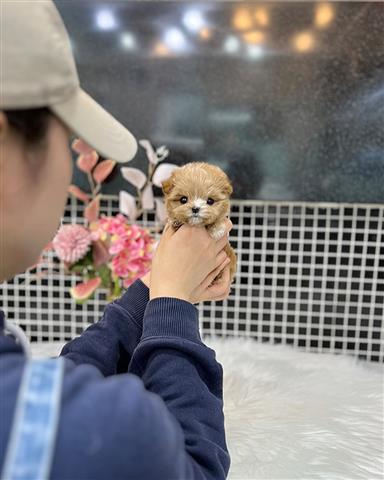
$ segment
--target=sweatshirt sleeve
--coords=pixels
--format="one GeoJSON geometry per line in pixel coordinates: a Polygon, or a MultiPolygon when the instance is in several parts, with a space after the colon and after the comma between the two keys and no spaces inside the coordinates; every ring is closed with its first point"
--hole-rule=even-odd
{"type": "MultiPolygon", "coordinates": [[[[134,352],[129,368],[130,372],[140,376],[147,390],[160,396],[173,419],[166,422],[163,438],[160,443],[169,439],[169,465],[162,463],[161,470],[169,473],[169,478],[198,479],[225,479],[228,472],[230,460],[226,444],[224,425],[222,384],[223,380],[222,368],[215,358],[215,353],[201,342],[198,327],[198,313],[196,308],[190,303],[172,298],[158,298],[149,302],[144,315],[142,338],[134,352]]],[[[153,445],[153,449],[162,448],[162,445],[153,445]]]]}
{"type": "Polygon", "coordinates": [[[133,352],[139,342],[142,332],[143,315],[149,299],[149,290],[140,279],[133,283],[121,298],[110,304],[105,309],[102,319],[85,330],[80,337],[76,338],[65,345],[60,355],[72,360],[76,364],[90,364],[96,366],[101,372],[105,376],[126,372],[133,352]]]}
{"type": "MultiPolygon", "coordinates": [[[[194,402],[187,403],[190,392],[185,396],[179,398],[180,406],[176,409],[185,409],[186,423],[171,413],[165,401],[159,396],[145,388],[142,381],[135,375],[127,374],[115,375],[104,378],[99,370],[90,365],[75,365],[70,361],[66,361],[66,369],[63,383],[61,409],[50,478],[57,480],[80,479],[104,480],[108,479],[145,480],[217,480],[224,479],[228,468],[229,458],[225,448],[219,446],[221,435],[212,434],[217,429],[222,430],[217,413],[206,399],[201,402],[199,409],[207,407],[210,412],[203,416],[200,411],[191,411],[194,402]],[[206,419],[213,415],[212,420],[206,419]]],[[[176,378],[179,388],[183,387],[180,379],[176,378]]]]}

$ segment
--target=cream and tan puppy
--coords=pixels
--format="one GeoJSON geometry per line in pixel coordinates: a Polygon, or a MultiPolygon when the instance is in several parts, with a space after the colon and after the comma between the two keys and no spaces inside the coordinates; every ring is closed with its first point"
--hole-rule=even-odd
{"type": "MultiPolygon", "coordinates": [[[[201,162],[192,162],[174,170],[170,178],[162,183],[168,217],[175,229],[186,223],[190,225],[204,226],[213,238],[218,239],[222,237],[225,231],[223,223],[230,210],[230,196],[233,190],[230,182],[227,176],[219,167],[201,162]]],[[[236,254],[228,242],[225,251],[230,259],[230,273],[232,281],[236,272],[236,254]]]]}

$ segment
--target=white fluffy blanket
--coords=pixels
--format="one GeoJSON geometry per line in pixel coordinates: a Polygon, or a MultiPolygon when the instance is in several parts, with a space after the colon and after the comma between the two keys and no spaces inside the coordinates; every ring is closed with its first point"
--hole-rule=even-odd
{"type": "MultiPolygon", "coordinates": [[[[261,344],[245,339],[210,339],[206,342],[216,350],[218,360],[224,365],[225,410],[227,438],[232,460],[230,479],[254,480],[299,479],[350,480],[354,479],[377,480],[384,478],[383,411],[383,365],[358,363],[353,358],[341,356],[303,353],[289,347],[261,344]]],[[[60,345],[56,344],[34,346],[34,353],[53,355],[58,353],[60,345]]]]}
{"type": "Polygon", "coordinates": [[[359,479],[370,480],[383,478],[383,370],[381,365],[358,364],[353,358],[341,356],[304,353],[285,346],[275,346],[244,339],[207,341],[215,349],[224,369],[225,408],[228,443],[232,459],[230,479],[309,479],[346,480],[359,479]]]}

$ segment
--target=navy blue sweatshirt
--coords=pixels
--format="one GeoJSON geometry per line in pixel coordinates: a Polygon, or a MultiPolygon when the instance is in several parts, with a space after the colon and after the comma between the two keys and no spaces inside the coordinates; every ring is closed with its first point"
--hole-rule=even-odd
{"type": "MultiPolygon", "coordinates": [[[[225,479],[229,468],[229,457],[225,440],[222,393],[222,369],[215,359],[215,353],[202,343],[199,333],[197,309],[191,303],[171,298],[160,298],[149,301],[148,290],[141,281],[136,281],[121,298],[106,307],[102,320],[88,328],[83,334],[66,345],[60,355],[66,358],[60,420],[51,473],[52,479],[73,480],[112,480],[225,479]]],[[[15,339],[0,333],[0,464],[3,463],[25,358],[15,339]]]]}

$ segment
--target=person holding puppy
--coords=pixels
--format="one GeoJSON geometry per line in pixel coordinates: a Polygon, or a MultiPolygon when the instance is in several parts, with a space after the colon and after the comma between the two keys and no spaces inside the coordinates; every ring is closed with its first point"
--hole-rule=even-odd
{"type": "MultiPolygon", "coordinates": [[[[64,347],[59,359],[35,361],[28,358],[28,345],[25,336],[0,313],[0,470],[2,479],[40,480],[44,478],[80,480],[115,479],[221,479],[227,476],[230,461],[225,439],[222,392],[222,371],[213,351],[204,345],[199,335],[197,310],[193,303],[227,298],[230,289],[229,259],[224,251],[228,235],[218,240],[211,238],[205,228],[184,225],[176,231],[170,227],[164,231],[153,261],[151,273],[133,284],[121,298],[107,306],[102,319],[64,347]]],[[[9,279],[32,265],[55,232],[64,209],[72,171],[69,136],[75,132],[101,154],[119,161],[129,161],[136,153],[136,143],[132,135],[81,90],[65,27],[51,0],[40,2],[2,1],[1,12],[2,37],[1,48],[2,60],[0,118],[0,217],[1,227],[0,250],[0,282],[9,279]]],[[[231,228],[231,221],[225,220],[226,234],[231,228]]]]}

